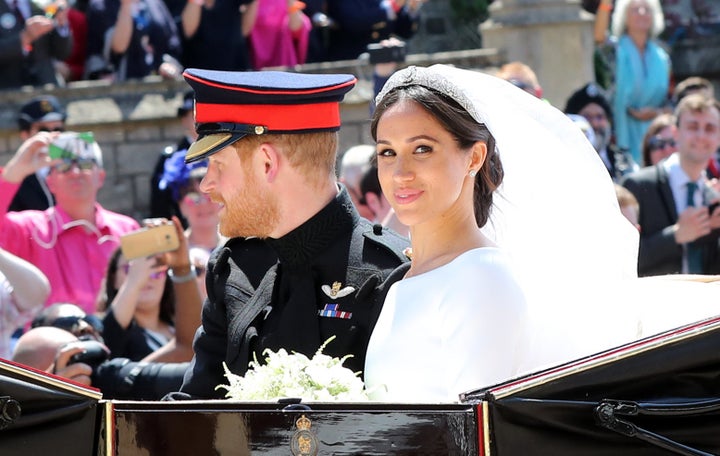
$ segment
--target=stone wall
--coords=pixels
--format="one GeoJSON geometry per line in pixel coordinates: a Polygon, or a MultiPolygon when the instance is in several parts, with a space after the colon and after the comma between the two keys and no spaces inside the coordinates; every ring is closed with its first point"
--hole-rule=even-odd
{"type": "MultiPolygon", "coordinates": [[[[175,112],[182,100],[182,95],[188,87],[184,81],[163,81],[156,78],[146,80],[116,84],[94,81],[75,83],[66,88],[30,89],[0,92],[0,166],[7,162],[20,144],[15,119],[20,106],[31,97],[43,93],[52,93],[64,103],[68,111],[67,128],[78,131],[93,131],[102,149],[107,178],[99,197],[101,204],[109,209],[131,215],[139,219],[147,215],[149,204],[149,183],[152,170],[158,156],[164,148],[175,144],[182,134],[175,112]]],[[[358,77],[358,84],[346,97],[341,106],[342,123],[339,150],[343,151],[357,143],[370,143],[369,126],[369,102],[372,96],[371,70],[365,62],[351,61],[308,65],[294,69],[298,71],[321,73],[352,73],[358,77]]],[[[489,69],[496,68],[502,61],[501,57],[493,48],[443,53],[409,55],[406,64],[428,65],[434,63],[449,63],[468,68],[489,69]]]]}

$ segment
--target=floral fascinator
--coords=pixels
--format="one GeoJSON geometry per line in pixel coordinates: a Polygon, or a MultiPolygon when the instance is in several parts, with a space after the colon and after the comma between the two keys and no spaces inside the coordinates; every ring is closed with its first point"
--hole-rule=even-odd
{"type": "Polygon", "coordinates": [[[188,164],[184,163],[187,150],[181,150],[175,152],[165,160],[163,172],[157,188],[161,190],[165,190],[169,188],[173,197],[176,201],[180,199],[182,189],[187,186],[191,179],[201,179],[207,170],[208,164],[206,159],[188,164]]]}

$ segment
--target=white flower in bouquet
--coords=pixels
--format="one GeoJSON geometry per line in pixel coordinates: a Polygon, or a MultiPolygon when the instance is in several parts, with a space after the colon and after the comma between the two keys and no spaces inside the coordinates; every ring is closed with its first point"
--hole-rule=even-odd
{"type": "Polygon", "coordinates": [[[215,389],[227,389],[226,398],[236,400],[277,400],[281,398],[301,398],[305,401],[327,402],[334,401],[349,402],[370,400],[358,375],[342,365],[351,355],[340,358],[331,357],[322,353],[324,349],[335,337],[335,335],[325,342],[311,358],[296,352],[290,354],[284,349],[280,349],[276,352],[266,349],[263,353],[266,362],[262,365],[255,359],[249,363],[249,368],[244,377],[231,373],[224,362],[223,365],[229,385],[220,384],[215,389]]]}

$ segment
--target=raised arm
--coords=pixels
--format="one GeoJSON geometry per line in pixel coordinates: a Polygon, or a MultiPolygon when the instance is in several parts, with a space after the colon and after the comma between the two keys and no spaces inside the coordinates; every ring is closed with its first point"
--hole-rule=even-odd
{"type": "Polygon", "coordinates": [[[121,0],[121,3],[114,29],[111,39],[111,48],[113,53],[120,54],[124,54],[128,48],[132,37],[133,27],[132,7],[137,0],[121,0]]]}
{"type": "Polygon", "coordinates": [[[610,17],[613,7],[613,0],[601,0],[601,1],[595,14],[594,31],[594,40],[597,45],[603,44],[607,38],[610,17]]]}
{"type": "Polygon", "coordinates": [[[190,361],[194,354],[192,346],[195,333],[201,323],[201,314],[202,302],[199,288],[195,277],[195,273],[190,261],[188,243],[183,231],[182,226],[178,218],[172,217],[180,242],[178,249],[165,254],[165,263],[173,275],[168,279],[173,281],[175,300],[175,337],[162,347],[146,357],[143,361],[166,362],[183,362],[190,361]]]}
{"type": "Polygon", "coordinates": [[[12,286],[16,306],[21,311],[28,311],[42,308],[50,293],[50,285],[46,276],[34,265],[0,248],[0,270],[5,276],[7,280],[12,286]]]}

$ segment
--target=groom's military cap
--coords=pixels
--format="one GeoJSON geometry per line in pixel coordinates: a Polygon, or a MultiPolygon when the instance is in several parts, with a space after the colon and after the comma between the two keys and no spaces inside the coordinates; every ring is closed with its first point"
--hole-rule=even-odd
{"type": "Polygon", "coordinates": [[[195,69],[186,69],[183,76],[195,92],[195,119],[198,138],[190,147],[186,156],[187,163],[203,159],[242,138],[248,135],[308,133],[338,130],[341,125],[339,103],[356,82],[356,78],[349,74],[309,74],[273,71],[247,72],[235,72],[195,69]]]}

